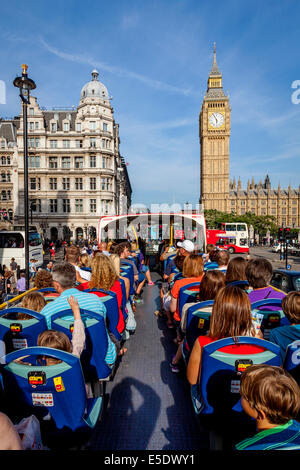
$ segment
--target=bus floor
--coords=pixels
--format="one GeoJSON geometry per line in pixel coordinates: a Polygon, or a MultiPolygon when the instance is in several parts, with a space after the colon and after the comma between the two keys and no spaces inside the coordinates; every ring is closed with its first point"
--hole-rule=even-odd
{"type": "Polygon", "coordinates": [[[135,332],[126,343],[128,350],[121,360],[113,380],[107,383],[106,391],[109,395],[108,403],[104,410],[101,420],[97,424],[92,437],[86,448],[93,450],[189,450],[193,451],[209,448],[208,434],[201,426],[195,414],[191,403],[189,387],[185,376],[185,372],[173,373],[170,366],[170,361],[177,348],[173,341],[176,331],[168,329],[165,319],[155,316],[154,312],[159,306],[159,277],[158,273],[152,273],[152,279],[157,282],[155,286],[145,286],[142,295],[143,303],[138,304],[135,315],[137,326],[135,332]]]}

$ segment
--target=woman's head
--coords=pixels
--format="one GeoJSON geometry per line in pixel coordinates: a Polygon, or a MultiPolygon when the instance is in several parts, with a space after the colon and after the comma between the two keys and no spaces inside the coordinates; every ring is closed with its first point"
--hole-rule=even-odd
{"type": "Polygon", "coordinates": [[[89,255],[86,253],[82,254],[81,253],[79,260],[79,267],[90,267],[91,263],[91,259],[89,255]]]}
{"type": "Polygon", "coordinates": [[[203,260],[201,255],[192,254],[187,256],[186,256],[183,263],[183,267],[182,272],[183,276],[188,278],[199,277],[203,274],[203,260]]]}
{"type": "Polygon", "coordinates": [[[215,270],[211,270],[206,272],[201,282],[200,286],[200,290],[199,301],[214,300],[218,292],[221,288],[225,286],[225,275],[220,271],[215,270]]]}
{"type": "Polygon", "coordinates": [[[235,281],[246,280],[246,272],[245,274],[247,264],[247,260],[244,258],[240,256],[239,256],[230,260],[230,261],[228,265],[225,278],[226,282],[227,283],[235,281]]]}
{"type": "MultiPolygon", "coordinates": [[[[41,347],[46,347],[60,350],[71,353],[72,349],[71,343],[65,333],[59,331],[53,330],[47,330],[39,334],[37,342],[37,345],[41,347]]],[[[49,356],[45,356],[46,364],[49,365],[53,365],[61,362],[59,359],[53,358],[49,356]]]]}
{"type": "Polygon", "coordinates": [[[111,261],[110,262],[110,257],[102,254],[98,254],[93,259],[91,263],[92,272],[91,276],[90,285],[98,289],[102,288],[103,289],[108,290],[112,287],[114,283],[118,278],[117,274],[113,265],[111,261]]]}
{"type": "MultiPolygon", "coordinates": [[[[29,293],[24,296],[21,305],[22,309],[23,308],[29,309],[34,311],[39,312],[43,309],[46,304],[46,302],[43,295],[39,292],[34,291],[29,293]]],[[[29,315],[22,313],[18,314],[18,319],[23,320],[31,318],[30,315],[29,315]]]]}
{"type": "Polygon", "coordinates": [[[119,277],[120,273],[120,258],[116,253],[115,255],[114,253],[109,256],[109,260],[110,260],[115,270],[118,277],[119,277]]]}
{"type": "Polygon", "coordinates": [[[181,272],[182,272],[183,266],[184,261],[186,257],[178,253],[175,257],[174,259],[174,263],[177,269],[181,272]]]}
{"type": "Polygon", "coordinates": [[[237,286],[230,286],[230,285],[220,289],[215,298],[210,321],[210,325],[209,336],[215,338],[234,337],[252,334],[251,333],[252,329],[251,306],[247,293],[237,286]]]}
{"type": "Polygon", "coordinates": [[[53,280],[51,272],[48,271],[43,269],[40,269],[37,273],[34,282],[34,286],[38,289],[40,289],[48,287],[53,287],[53,280]]]}

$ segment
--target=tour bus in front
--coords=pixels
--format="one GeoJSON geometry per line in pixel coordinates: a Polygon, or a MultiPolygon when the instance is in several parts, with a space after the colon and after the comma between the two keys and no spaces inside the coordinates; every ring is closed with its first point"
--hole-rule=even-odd
{"type": "MultiPolygon", "coordinates": [[[[16,263],[21,269],[25,269],[25,231],[0,231],[0,264],[9,268],[12,258],[14,258],[16,263]]],[[[43,246],[41,237],[39,233],[35,231],[30,231],[28,235],[29,235],[29,259],[35,259],[37,268],[43,264],[43,246]]]]}
{"type": "Polygon", "coordinates": [[[244,237],[244,234],[240,235],[238,232],[234,235],[229,235],[226,231],[220,230],[209,229],[206,231],[207,241],[208,244],[212,244],[221,249],[227,250],[230,253],[249,253],[248,239],[244,237]]]}

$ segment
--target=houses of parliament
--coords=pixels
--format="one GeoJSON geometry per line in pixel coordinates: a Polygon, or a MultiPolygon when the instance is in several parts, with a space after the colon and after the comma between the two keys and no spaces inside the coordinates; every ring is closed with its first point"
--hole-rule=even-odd
{"type": "Polygon", "coordinates": [[[250,212],[257,215],[269,215],[274,216],[279,226],[300,227],[300,184],[297,189],[276,187],[272,189],[270,179],[267,174],[260,182],[255,182],[253,177],[248,181],[247,188],[243,190],[240,177],[236,183],[235,178],[230,179],[229,170],[229,151],[231,120],[231,108],[229,98],[223,91],[222,74],[219,70],[216,59],[216,51],[214,46],[213,62],[207,84],[207,91],[204,97],[200,113],[199,122],[200,152],[200,202],[205,210],[211,209],[241,215],[250,212]]]}

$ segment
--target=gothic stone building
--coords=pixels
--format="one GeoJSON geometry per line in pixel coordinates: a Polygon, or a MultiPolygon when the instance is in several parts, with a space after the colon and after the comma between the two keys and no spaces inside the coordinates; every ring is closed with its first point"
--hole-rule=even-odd
{"type": "MultiPolygon", "coordinates": [[[[76,109],[57,109],[47,110],[40,107],[35,97],[31,97],[28,112],[28,134],[29,198],[30,214],[33,224],[38,223],[43,229],[46,237],[65,239],[97,237],[99,217],[103,215],[127,213],[131,203],[131,195],[132,191],[125,162],[120,153],[119,125],[114,121],[114,114],[107,88],[98,80],[98,72],[94,69],[91,80],[82,88],[79,103],[76,109]]],[[[24,224],[24,177],[23,154],[23,119],[22,115],[12,120],[0,120],[1,208],[6,209],[15,224],[24,224]]]]}
{"type": "Polygon", "coordinates": [[[213,64],[208,78],[207,91],[202,104],[199,121],[200,153],[200,182],[201,188],[200,201],[204,209],[214,209],[228,213],[232,212],[239,215],[247,212],[251,212],[257,215],[271,215],[275,217],[278,225],[294,227],[300,227],[300,187],[296,189],[281,189],[279,185],[277,189],[272,189],[268,174],[263,182],[255,183],[253,178],[248,183],[246,191],[242,189],[240,178],[237,185],[234,178],[231,182],[229,176],[229,149],[231,118],[231,110],[229,98],[223,91],[222,75],[216,61],[216,53],[214,47],[213,64]]]}

